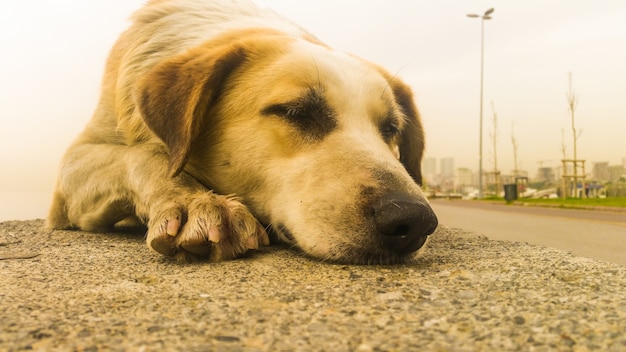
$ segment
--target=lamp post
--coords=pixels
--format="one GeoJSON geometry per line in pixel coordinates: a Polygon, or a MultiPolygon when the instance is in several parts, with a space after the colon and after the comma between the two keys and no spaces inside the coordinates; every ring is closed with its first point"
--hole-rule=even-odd
{"type": "MultiPolygon", "coordinates": [[[[483,197],[483,161],[482,163],[483,155],[483,83],[484,61],[484,21],[492,18],[490,15],[494,12],[494,8],[490,8],[481,16],[477,14],[467,14],[467,17],[474,18],[481,18],[481,51],[480,74],[480,100],[479,129],[480,127],[479,136],[479,192],[478,197],[481,198],[483,197]]],[[[496,192],[497,195],[497,189],[496,192]]]]}

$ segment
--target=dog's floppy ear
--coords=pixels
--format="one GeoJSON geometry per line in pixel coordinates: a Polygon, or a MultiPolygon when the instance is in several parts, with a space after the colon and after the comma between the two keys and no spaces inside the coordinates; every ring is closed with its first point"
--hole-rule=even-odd
{"type": "Polygon", "coordinates": [[[246,58],[246,51],[242,46],[223,43],[213,47],[202,46],[188,51],[156,65],[139,84],[138,104],[143,118],[146,124],[165,144],[169,149],[169,172],[172,177],[179,174],[184,167],[190,154],[191,149],[203,128],[207,111],[219,96],[223,84],[234,69],[240,65],[246,58]]]}
{"type": "Polygon", "coordinates": [[[406,117],[406,124],[401,134],[399,146],[400,152],[400,161],[417,184],[422,185],[421,163],[425,146],[424,139],[424,133],[419,113],[414,102],[412,91],[407,85],[400,81],[392,78],[389,83],[395,97],[396,101],[402,109],[406,117]]]}

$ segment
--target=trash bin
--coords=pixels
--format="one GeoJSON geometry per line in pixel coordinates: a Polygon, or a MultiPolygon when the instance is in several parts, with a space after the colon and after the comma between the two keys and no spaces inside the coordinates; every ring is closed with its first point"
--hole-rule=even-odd
{"type": "Polygon", "coordinates": [[[517,185],[515,184],[505,184],[504,187],[504,193],[505,193],[504,197],[507,203],[513,202],[513,201],[518,199],[517,190],[517,185]]]}

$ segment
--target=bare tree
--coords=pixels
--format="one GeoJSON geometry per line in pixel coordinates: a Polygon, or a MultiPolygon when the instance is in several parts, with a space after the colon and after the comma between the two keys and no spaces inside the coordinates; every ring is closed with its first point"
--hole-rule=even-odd
{"type": "MultiPolygon", "coordinates": [[[[573,159],[577,162],[577,141],[581,134],[582,130],[577,131],[575,125],[575,112],[577,108],[578,104],[578,96],[573,89],[572,84],[572,74],[570,71],[568,74],[568,90],[566,94],[567,101],[568,105],[568,109],[570,113],[571,119],[571,125],[573,137],[573,159]]],[[[574,170],[574,176],[576,176],[576,170],[574,170]]]]}
{"type": "Polygon", "coordinates": [[[492,127],[491,136],[493,148],[493,171],[488,173],[488,174],[493,176],[494,195],[498,197],[498,192],[500,188],[500,173],[498,169],[497,145],[498,139],[498,120],[497,115],[493,101],[491,103],[493,112],[492,127]]]}
{"type": "Polygon", "coordinates": [[[494,172],[498,172],[497,153],[498,129],[498,123],[497,114],[495,110],[495,106],[493,101],[491,102],[493,114],[492,125],[493,129],[491,135],[493,147],[493,158],[494,172]]]}
{"type": "MultiPolygon", "coordinates": [[[[571,126],[573,138],[573,188],[574,196],[577,197],[576,193],[578,182],[578,177],[577,172],[578,167],[577,148],[577,141],[581,134],[583,130],[576,130],[575,123],[575,112],[578,105],[578,96],[573,89],[572,84],[572,74],[570,71],[568,74],[568,90],[566,93],[566,97],[568,105],[568,109],[570,114],[571,120],[571,126]]],[[[583,189],[583,198],[585,193],[583,189]]],[[[585,175],[580,175],[583,177],[585,175]]]]}
{"type": "Polygon", "coordinates": [[[564,135],[565,135],[564,129],[562,127],[561,132],[562,137],[561,140],[561,145],[560,150],[562,154],[562,159],[566,159],[567,158],[566,153],[566,147],[564,135]]]}
{"type": "Polygon", "coordinates": [[[518,162],[518,143],[515,136],[514,127],[514,121],[512,121],[511,134],[511,140],[513,148],[514,171],[514,176],[517,177],[519,173],[520,168],[518,162]]]}

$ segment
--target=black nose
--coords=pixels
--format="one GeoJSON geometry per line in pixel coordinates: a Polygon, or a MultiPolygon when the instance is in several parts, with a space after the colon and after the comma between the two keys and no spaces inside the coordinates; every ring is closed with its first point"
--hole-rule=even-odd
{"type": "Polygon", "coordinates": [[[381,199],[374,207],[374,221],[377,232],[381,237],[384,244],[388,249],[397,253],[402,254],[416,251],[424,245],[428,236],[434,232],[438,225],[437,217],[431,208],[425,200],[416,197],[404,195],[390,195],[381,199]]]}

